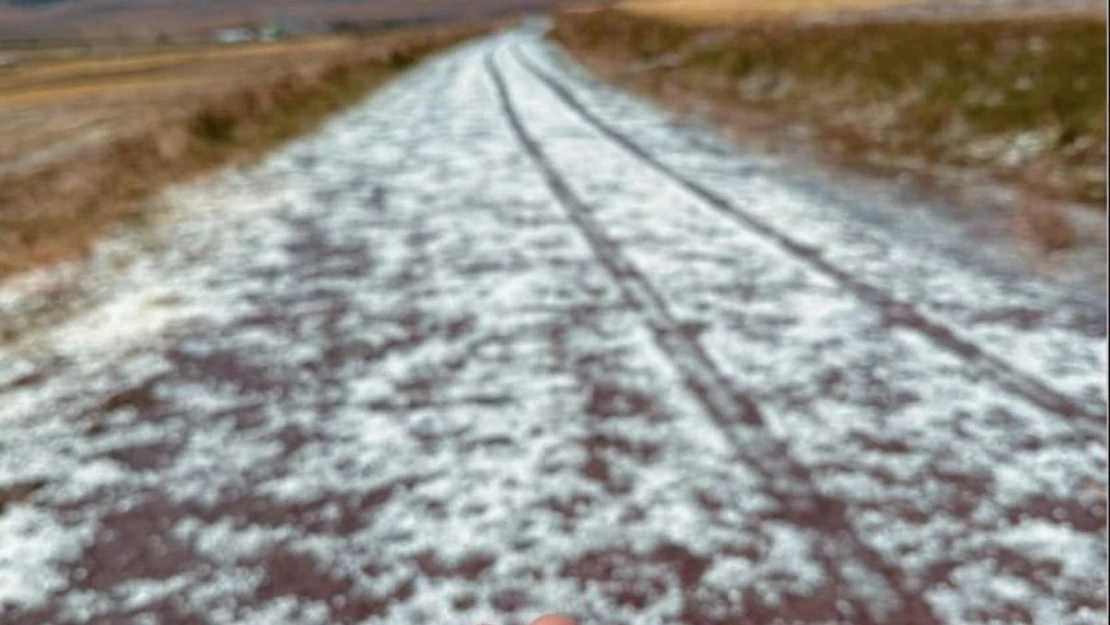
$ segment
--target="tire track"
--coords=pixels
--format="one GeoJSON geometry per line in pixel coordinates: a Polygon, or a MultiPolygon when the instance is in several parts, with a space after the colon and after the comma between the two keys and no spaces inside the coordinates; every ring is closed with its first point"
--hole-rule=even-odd
{"type": "Polygon", "coordinates": [[[801,243],[733,204],[723,197],[684,176],[654,156],[626,135],[606,124],[591,111],[564,85],[538,66],[520,51],[519,47],[513,47],[512,54],[522,67],[546,86],[565,105],[596,130],[642,162],[728,218],[770,240],[809,267],[830,278],[861,300],[879,309],[888,324],[915,331],[946,351],[958,357],[970,367],[974,375],[990,380],[1003,389],[1045,410],[1067,418],[1074,427],[1101,440],[1106,438],[1104,428],[1106,415],[1095,411],[1050,387],[1045,383],[1017,369],[973,342],[961,337],[951,328],[926,316],[914,307],[877,287],[864,282],[822,257],[820,250],[801,243]]]}
{"type": "Polygon", "coordinates": [[[617,245],[606,235],[585,204],[563,179],[535,138],[525,128],[494,58],[495,50],[484,59],[501,107],[513,134],[544,177],[545,183],[570,220],[585,237],[596,258],[619,289],[625,303],[649,324],[656,343],[739,457],[763,478],[769,495],[780,505],[779,519],[813,532],[820,564],[838,587],[847,586],[838,569],[846,561],[856,561],[881,577],[898,604],[898,608],[877,614],[859,598],[850,599],[850,615],[858,625],[888,622],[889,614],[897,614],[898,622],[907,625],[939,625],[939,621],[922,595],[909,589],[903,573],[860,539],[848,518],[846,504],[820,494],[810,471],[792,458],[786,444],[769,433],[759,406],[749,397],[737,389],[709,357],[692,333],[675,317],[653,285],[621,253],[617,245]]]}

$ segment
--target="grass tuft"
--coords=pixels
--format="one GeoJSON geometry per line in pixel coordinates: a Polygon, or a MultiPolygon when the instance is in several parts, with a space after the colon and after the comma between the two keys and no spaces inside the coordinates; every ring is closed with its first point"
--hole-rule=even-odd
{"type": "Polygon", "coordinates": [[[220,111],[208,110],[202,110],[195,115],[190,124],[190,129],[193,135],[211,144],[227,144],[233,141],[236,119],[230,115],[220,111]]]}

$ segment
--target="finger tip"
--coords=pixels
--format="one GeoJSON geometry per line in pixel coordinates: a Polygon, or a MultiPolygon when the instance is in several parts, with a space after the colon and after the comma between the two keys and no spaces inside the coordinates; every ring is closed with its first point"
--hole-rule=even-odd
{"type": "Polygon", "coordinates": [[[578,625],[577,621],[573,618],[569,616],[561,614],[547,614],[532,621],[531,625],[578,625]]]}

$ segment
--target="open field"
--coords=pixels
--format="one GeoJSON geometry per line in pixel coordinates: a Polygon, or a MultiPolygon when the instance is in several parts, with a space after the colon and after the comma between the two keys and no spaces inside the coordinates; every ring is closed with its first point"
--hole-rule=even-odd
{"type": "Polygon", "coordinates": [[[347,104],[429,52],[481,31],[485,26],[458,26],[390,33],[364,38],[328,38],[245,46],[208,46],[97,58],[28,63],[0,74],[0,175],[0,276],[84,253],[101,231],[135,214],[137,201],[165,185],[213,166],[252,157],[268,147],[310,129],[327,114],[347,104]]]}
{"type": "Polygon", "coordinates": [[[1075,13],[1090,14],[1105,13],[1105,8],[1089,0],[778,0],[622,0],[615,6],[636,15],[696,26],[706,26],[774,19],[795,18],[810,20],[858,20],[872,18],[945,18],[988,15],[992,14],[1041,16],[1045,14],[1075,13]]]}
{"type": "Polygon", "coordinates": [[[880,9],[920,2],[919,0],[703,0],[627,0],[618,4],[621,9],[647,17],[662,18],[688,24],[718,24],[766,17],[789,16],[820,11],[847,11],[880,9]]]}
{"type": "Polygon", "coordinates": [[[353,40],[335,37],[278,43],[237,46],[192,46],[181,49],[30,62],[0,73],[0,132],[6,139],[0,147],[0,174],[22,172],[71,155],[76,149],[146,128],[151,119],[189,108],[216,93],[250,81],[264,80],[291,70],[294,66],[318,63],[353,50],[358,44],[353,40]]]}
{"type": "Polygon", "coordinates": [[[1099,206],[1106,199],[1105,22],[1099,18],[1060,16],[1054,19],[915,21],[815,24],[773,22],[718,28],[698,27],[642,17],[620,9],[585,13],[561,14],[553,36],[598,72],[677,107],[699,109],[736,134],[743,134],[754,119],[773,144],[785,144],[796,134],[811,137],[820,154],[840,164],[933,180],[941,173],[954,172],[1013,187],[1036,214],[1029,221],[1050,249],[1068,245],[1067,225],[1045,214],[1057,199],[1099,206]]]}

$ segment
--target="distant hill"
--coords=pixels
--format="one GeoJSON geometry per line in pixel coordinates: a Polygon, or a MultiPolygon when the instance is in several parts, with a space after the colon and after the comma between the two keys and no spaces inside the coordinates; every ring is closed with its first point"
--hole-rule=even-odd
{"type": "Polygon", "coordinates": [[[0,38],[65,37],[112,37],[120,35],[150,37],[160,34],[198,34],[218,27],[249,22],[264,22],[277,19],[294,20],[317,27],[336,21],[451,19],[497,15],[518,11],[548,10],[559,5],[570,4],[572,0],[318,0],[310,2],[303,0],[0,0],[0,38]]]}

